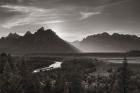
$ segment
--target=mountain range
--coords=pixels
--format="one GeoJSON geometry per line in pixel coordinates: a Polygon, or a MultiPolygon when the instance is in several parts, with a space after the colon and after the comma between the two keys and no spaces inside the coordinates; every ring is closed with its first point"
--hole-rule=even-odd
{"type": "Polygon", "coordinates": [[[60,38],[55,32],[50,29],[45,30],[44,27],[40,27],[35,33],[30,33],[32,32],[28,31],[22,36],[19,35],[15,33],[11,33],[7,36],[0,39],[0,52],[5,52],[19,54],[38,53],[80,53],[81,51],[84,52],[127,52],[133,50],[140,50],[140,37],[136,36],[137,35],[121,34],[115,33],[111,35],[106,32],[103,33],[90,35],[83,39],[84,40],[78,41],[79,40],[70,43],[60,38]]]}
{"type": "Polygon", "coordinates": [[[115,33],[111,35],[106,32],[103,33],[91,35],[88,36],[81,41],[75,41],[71,43],[73,45],[81,50],[81,51],[86,52],[127,52],[133,50],[140,50],[140,37],[136,36],[137,35],[121,34],[115,33]]]}
{"type": "Polygon", "coordinates": [[[38,32],[33,33],[33,34],[29,31],[26,32],[24,36],[21,36],[15,33],[11,33],[6,37],[2,37],[0,40],[0,52],[5,52],[18,54],[35,53],[76,53],[81,52],[78,49],[71,45],[67,42],[60,38],[55,32],[50,29],[44,30],[44,29],[42,26],[41,28],[36,31],[38,32]]]}

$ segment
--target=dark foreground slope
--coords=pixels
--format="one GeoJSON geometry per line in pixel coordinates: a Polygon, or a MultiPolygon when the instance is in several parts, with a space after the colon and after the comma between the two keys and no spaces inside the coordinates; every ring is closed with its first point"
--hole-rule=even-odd
{"type": "Polygon", "coordinates": [[[6,37],[0,39],[0,52],[6,52],[22,54],[25,53],[76,53],[80,51],[65,41],[63,40],[58,36],[57,36],[55,32],[54,32],[50,29],[46,30],[45,31],[43,27],[38,30],[38,31],[33,34],[32,33],[28,31],[24,36],[20,36],[17,34],[10,34],[6,37]]]}

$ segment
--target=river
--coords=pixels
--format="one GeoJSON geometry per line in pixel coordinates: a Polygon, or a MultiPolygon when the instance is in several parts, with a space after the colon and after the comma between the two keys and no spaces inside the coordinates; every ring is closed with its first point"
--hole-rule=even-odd
{"type": "MultiPolygon", "coordinates": [[[[122,63],[124,59],[123,57],[109,57],[105,58],[96,58],[98,59],[106,62],[117,63],[122,63]]],[[[127,57],[128,63],[137,64],[139,64],[140,62],[140,57],[127,57]]]]}
{"type": "Polygon", "coordinates": [[[55,63],[50,65],[47,67],[36,69],[33,71],[33,73],[37,73],[43,71],[48,71],[54,69],[61,68],[61,66],[62,62],[56,61],[55,63]]]}

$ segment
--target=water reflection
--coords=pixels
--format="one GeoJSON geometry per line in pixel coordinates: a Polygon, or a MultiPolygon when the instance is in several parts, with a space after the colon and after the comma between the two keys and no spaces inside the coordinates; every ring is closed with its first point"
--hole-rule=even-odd
{"type": "Polygon", "coordinates": [[[61,68],[61,66],[62,62],[60,62],[56,61],[55,63],[50,65],[50,66],[38,69],[36,69],[32,72],[35,73],[37,73],[43,71],[48,71],[54,69],[61,68]]]}

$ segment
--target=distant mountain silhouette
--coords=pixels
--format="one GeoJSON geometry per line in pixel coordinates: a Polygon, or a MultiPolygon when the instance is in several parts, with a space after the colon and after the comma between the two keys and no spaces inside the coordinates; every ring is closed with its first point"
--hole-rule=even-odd
{"type": "Polygon", "coordinates": [[[11,33],[6,37],[2,37],[0,40],[0,52],[4,52],[17,53],[22,53],[20,54],[27,53],[75,53],[79,52],[79,50],[68,43],[60,38],[61,37],[57,36],[55,32],[54,32],[50,29],[44,30],[44,29],[42,26],[41,28],[37,30],[38,31],[33,34],[29,31],[26,32],[24,36],[21,36],[15,33],[11,33]]]}
{"type": "Polygon", "coordinates": [[[91,35],[83,39],[83,40],[79,42],[75,42],[72,44],[77,46],[75,47],[79,47],[79,49],[85,52],[126,52],[132,50],[140,50],[140,37],[138,37],[135,35],[131,35],[125,34],[127,35],[115,33],[111,35],[105,32],[100,34],[91,35]],[[78,44],[75,44],[76,43],[78,44]]]}
{"type": "Polygon", "coordinates": [[[80,41],[76,40],[77,41],[70,42],[70,44],[78,48],[80,45],[80,41]]]}
{"type": "Polygon", "coordinates": [[[126,52],[130,55],[139,56],[140,54],[140,50],[133,50],[126,52]]]}

